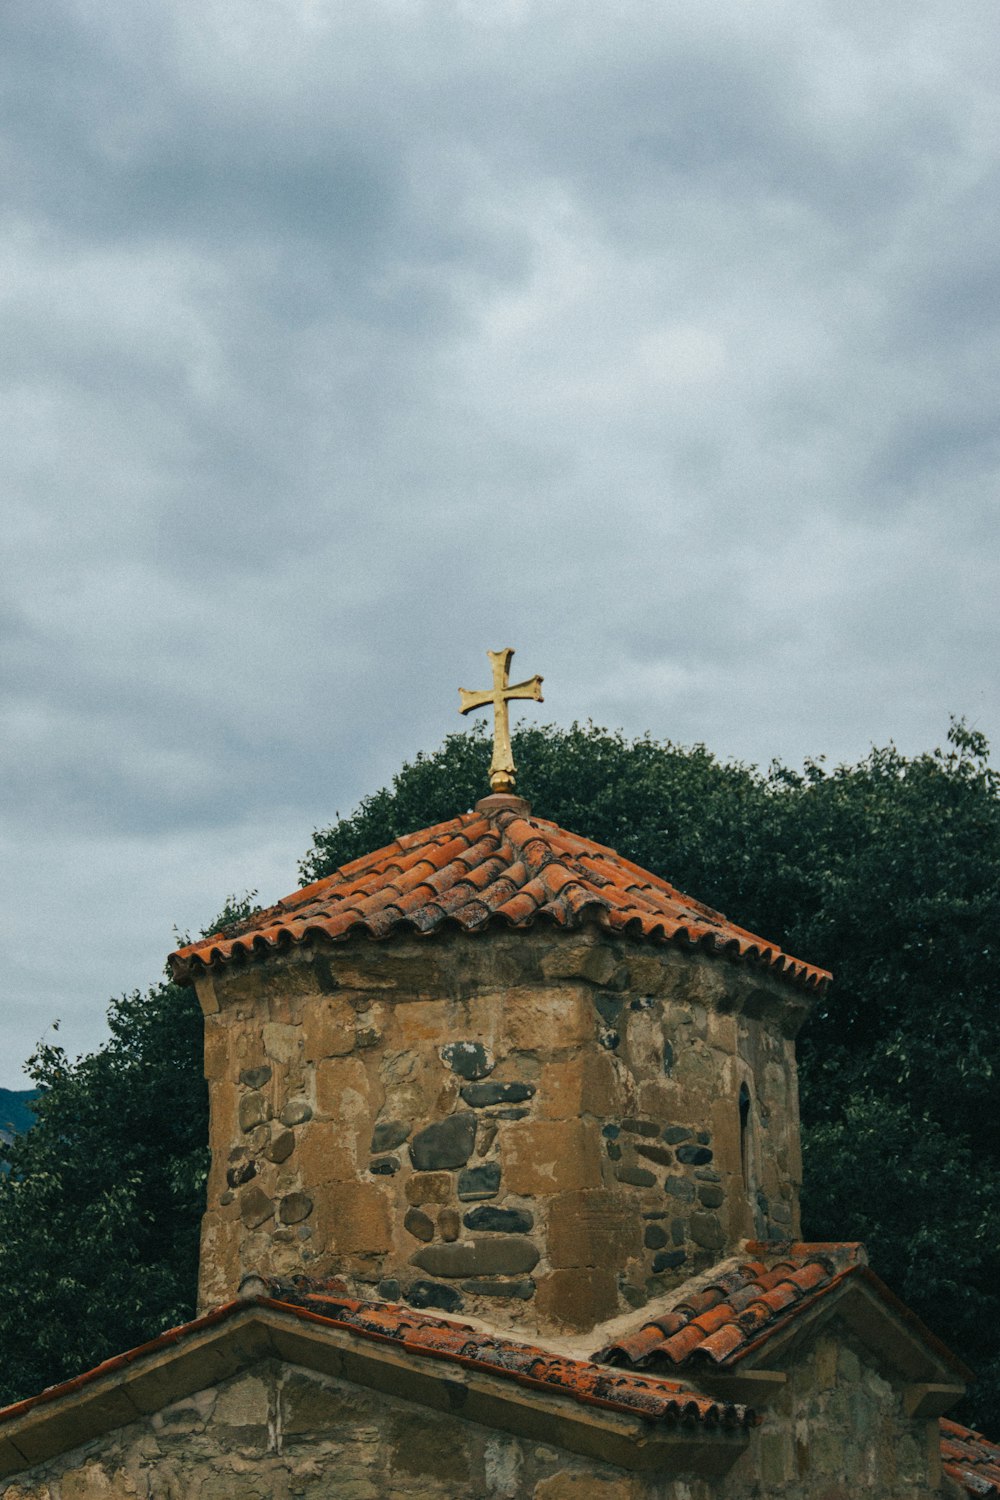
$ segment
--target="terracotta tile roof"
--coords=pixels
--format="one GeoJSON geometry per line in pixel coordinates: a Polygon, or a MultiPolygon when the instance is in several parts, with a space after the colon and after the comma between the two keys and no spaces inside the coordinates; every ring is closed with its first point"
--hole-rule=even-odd
{"type": "Polygon", "coordinates": [[[648,1318],[633,1331],[596,1352],[594,1360],[620,1367],[664,1369],[704,1366],[729,1369],[839,1287],[849,1277],[860,1277],[874,1289],[880,1299],[937,1357],[967,1380],[972,1374],[868,1268],[864,1247],[857,1242],[773,1244],[750,1242],[743,1256],[733,1257],[680,1289],[665,1312],[648,1318]]]}
{"type": "Polygon", "coordinates": [[[1000,1496],[1000,1444],[994,1443],[980,1433],[945,1418],[940,1418],[942,1464],[946,1473],[970,1495],[978,1497],[1000,1496]]]}
{"type": "Polygon", "coordinates": [[[340,941],[358,932],[380,940],[400,931],[428,935],[450,928],[476,934],[498,924],[519,930],[541,920],[567,930],[591,920],[612,933],[763,964],[774,974],[802,988],[821,991],[831,977],[827,971],[800,962],[604,846],[568,833],[553,823],[531,816],[527,805],[514,798],[494,798],[474,811],[404,837],[383,849],[358,859],[240,923],[178,950],[169,957],[175,979],[187,983],[205,967],[223,965],[315,939],[340,941]]]}
{"type": "Polygon", "coordinates": [[[638,1417],[655,1424],[695,1424],[709,1428],[740,1429],[756,1425],[759,1417],[747,1406],[702,1395],[680,1381],[611,1370],[588,1361],[564,1357],[532,1345],[485,1333],[467,1324],[442,1319],[391,1303],[358,1301],[336,1291],[336,1283],[312,1284],[300,1280],[296,1285],[267,1282],[268,1294],[232,1301],[191,1322],[169,1330],[145,1344],[107,1360],[91,1370],[0,1411],[0,1439],[7,1424],[40,1407],[72,1395],[104,1377],[122,1370],[254,1306],[286,1312],[297,1318],[347,1331],[356,1338],[393,1344],[411,1354],[479,1370],[531,1388],[564,1394],[579,1403],[638,1417]]]}
{"type": "Polygon", "coordinates": [[[269,1282],[272,1300],[301,1309],[362,1337],[391,1341],[409,1351],[501,1376],[538,1389],[556,1388],[579,1402],[642,1417],[653,1422],[695,1422],[711,1426],[744,1427],[756,1424],[756,1415],[745,1406],[709,1398],[674,1380],[610,1370],[592,1362],[559,1355],[530,1344],[475,1329],[471,1325],[431,1316],[396,1304],[358,1301],[336,1290],[336,1283],[320,1284],[300,1280],[293,1284],[269,1282]]]}

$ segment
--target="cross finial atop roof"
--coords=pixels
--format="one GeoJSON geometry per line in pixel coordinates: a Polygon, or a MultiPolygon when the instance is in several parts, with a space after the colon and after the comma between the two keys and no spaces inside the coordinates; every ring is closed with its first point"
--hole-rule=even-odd
{"type": "Polygon", "coordinates": [[[473,692],[460,688],[460,713],[464,714],[492,703],[494,710],[494,737],[493,754],[489,772],[492,791],[497,794],[513,792],[515,773],[510,737],[508,703],[512,699],[531,699],[542,701],[541,676],[536,675],[529,680],[513,685],[508,684],[509,666],[514,653],[513,647],[487,653],[492,664],[493,686],[491,690],[473,692]]]}

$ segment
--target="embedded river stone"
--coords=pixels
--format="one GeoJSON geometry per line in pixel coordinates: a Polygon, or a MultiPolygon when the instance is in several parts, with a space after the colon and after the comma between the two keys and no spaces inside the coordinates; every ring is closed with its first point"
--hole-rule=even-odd
{"type": "Polygon", "coordinates": [[[514,1275],[532,1270],[539,1261],[539,1251],[529,1239],[518,1237],[490,1237],[449,1244],[431,1245],[411,1256],[412,1263],[436,1276],[458,1277],[498,1275],[514,1275]]]}
{"type": "Polygon", "coordinates": [[[427,1243],[433,1239],[434,1233],[434,1224],[429,1215],[417,1208],[411,1208],[407,1212],[404,1218],[404,1227],[409,1233],[422,1242],[427,1243]]]}
{"type": "Polygon", "coordinates": [[[247,1087],[256,1090],[261,1088],[270,1080],[272,1073],[270,1066],[264,1065],[257,1068],[243,1070],[240,1074],[240,1082],[247,1087]]]}
{"type": "Polygon", "coordinates": [[[635,1186],[646,1187],[655,1185],[657,1179],[653,1173],[644,1168],[626,1165],[621,1165],[615,1168],[615,1176],[620,1181],[635,1186]]]}
{"type": "Polygon", "coordinates": [[[464,1169],[458,1176],[458,1198],[463,1201],[495,1197],[499,1190],[501,1175],[500,1163],[490,1162],[482,1165],[464,1169]]]}
{"type": "Polygon", "coordinates": [[[279,1205],[278,1216],[281,1222],[289,1225],[301,1222],[311,1214],[313,1209],[312,1199],[303,1192],[294,1192],[283,1197],[279,1205]]]}
{"type": "Polygon", "coordinates": [[[535,1085],[519,1082],[503,1082],[491,1080],[487,1082],[469,1083],[461,1089],[461,1095],[464,1101],[475,1108],[503,1104],[516,1104],[531,1099],[536,1091],[535,1085]]]}
{"type": "Polygon", "coordinates": [[[403,1144],[407,1140],[412,1126],[407,1122],[395,1120],[389,1120],[377,1123],[374,1128],[370,1148],[373,1153],[388,1152],[403,1144]]]}
{"type": "Polygon", "coordinates": [[[488,1205],[481,1205],[466,1213],[464,1217],[464,1225],[471,1230],[512,1233],[525,1233],[531,1230],[534,1224],[534,1217],[529,1211],[521,1209],[503,1209],[488,1205]]]}
{"type": "Polygon", "coordinates": [[[469,1280],[462,1283],[463,1290],[472,1295],[496,1297],[509,1297],[525,1300],[531,1299],[535,1292],[535,1282],[529,1278],[512,1281],[499,1281],[469,1280]]]}
{"type": "Polygon", "coordinates": [[[661,1131],[661,1138],[669,1144],[677,1144],[691,1139],[693,1132],[686,1127],[674,1125],[668,1125],[661,1131]]]}
{"type": "Polygon", "coordinates": [[[456,1289],[445,1284],[419,1280],[414,1282],[407,1293],[406,1300],[414,1307],[420,1309],[433,1307],[448,1311],[458,1311],[463,1305],[462,1297],[456,1289]]]}
{"type": "Polygon", "coordinates": [[[480,1042],[458,1041],[446,1045],[440,1049],[440,1056],[456,1075],[468,1081],[480,1079],[492,1072],[494,1065],[493,1057],[480,1042]]]}
{"type": "Polygon", "coordinates": [[[292,1100],[282,1110],[279,1117],[281,1123],[288,1127],[294,1126],[308,1121],[312,1118],[313,1110],[305,1100],[292,1100]]]}
{"type": "Polygon", "coordinates": [[[250,1131],[267,1120],[269,1116],[267,1101],[261,1093],[254,1092],[246,1095],[240,1100],[238,1114],[240,1127],[245,1133],[250,1131]]]}
{"type": "Polygon", "coordinates": [[[460,1112],[425,1127],[414,1136],[409,1147],[412,1164],[419,1171],[437,1171],[464,1166],[473,1152],[476,1129],[476,1116],[471,1112],[460,1112]]]}
{"type": "Polygon", "coordinates": [[[707,1147],[694,1145],[684,1145],[678,1147],[676,1153],[678,1161],[685,1164],[699,1166],[705,1165],[713,1160],[713,1151],[707,1147]]]}

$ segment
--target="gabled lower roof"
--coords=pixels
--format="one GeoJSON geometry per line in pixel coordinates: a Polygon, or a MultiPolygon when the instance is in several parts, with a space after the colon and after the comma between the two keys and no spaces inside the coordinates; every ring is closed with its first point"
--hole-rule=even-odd
{"type": "Polygon", "coordinates": [[[275,1358],[441,1410],[443,1386],[447,1388],[446,1406],[469,1420],[537,1438],[542,1425],[550,1440],[571,1450],[634,1469],[671,1461],[686,1469],[695,1458],[717,1471],[738,1456],[758,1418],[748,1406],[701,1394],[682,1381],[619,1371],[394,1304],[358,1301],[336,1291],[334,1283],[286,1285],[254,1279],[247,1295],[0,1412],[0,1480],[131,1423],[265,1359],[275,1358]]]}
{"type": "Polygon", "coordinates": [[[405,932],[428,936],[449,929],[475,934],[497,926],[522,929],[543,921],[562,929],[575,929],[590,921],[614,934],[756,963],[795,986],[821,992],[830,978],[829,973],[792,957],[606,847],[570,833],[551,822],[531,816],[528,805],[515,797],[487,798],[472,812],[401,838],[385,848],[354,861],[244,921],[176,951],[169,958],[176,981],[189,982],[202,971],[314,941],[342,941],[358,933],[377,940],[405,932]]]}
{"type": "Polygon", "coordinates": [[[915,1345],[922,1345],[933,1363],[967,1381],[972,1373],[916,1317],[868,1267],[864,1246],[856,1242],[770,1244],[750,1241],[744,1254],[719,1264],[703,1276],[692,1280],[672,1295],[668,1305],[595,1353],[594,1360],[623,1368],[694,1372],[729,1371],[770,1343],[850,1282],[865,1283],[885,1309],[904,1326],[915,1345]]]}

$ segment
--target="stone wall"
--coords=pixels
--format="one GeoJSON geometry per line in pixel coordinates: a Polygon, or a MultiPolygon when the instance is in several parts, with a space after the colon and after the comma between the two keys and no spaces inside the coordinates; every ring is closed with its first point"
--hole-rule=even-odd
{"type": "Polygon", "coordinates": [[[873,1361],[872,1354],[836,1324],[816,1336],[783,1365],[789,1378],[767,1411],[749,1446],[725,1479],[724,1500],[748,1500],[761,1495],[773,1500],[855,1500],[860,1495],[895,1500],[928,1500],[941,1494],[940,1430],[937,1418],[908,1418],[904,1413],[901,1387],[873,1361]]]}
{"type": "Polygon", "coordinates": [[[807,1008],[801,993],[750,967],[670,949],[548,931],[359,942],[284,955],[198,981],[206,1022],[206,1071],[210,1082],[212,1165],[202,1243],[201,1307],[230,1299],[244,1274],[342,1276],[358,1294],[481,1316],[508,1328],[587,1328],[645,1301],[720,1258],[746,1235],[784,1240],[797,1233],[800,1169],[793,1035],[807,1008]],[[741,1128],[740,1086],[747,1091],[749,1115],[741,1128]]]}
{"type": "Polygon", "coordinates": [[[836,1500],[932,1500],[940,1480],[937,1422],[904,1419],[899,1391],[874,1368],[860,1347],[825,1336],[792,1367],[788,1384],[729,1472],[713,1479],[681,1474],[631,1472],[370,1391],[287,1364],[266,1362],[29,1473],[0,1488],[3,1500],[267,1500],[448,1500],[509,1496],[509,1500],[836,1500]]]}

